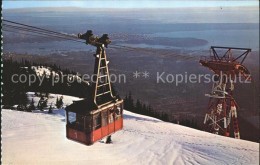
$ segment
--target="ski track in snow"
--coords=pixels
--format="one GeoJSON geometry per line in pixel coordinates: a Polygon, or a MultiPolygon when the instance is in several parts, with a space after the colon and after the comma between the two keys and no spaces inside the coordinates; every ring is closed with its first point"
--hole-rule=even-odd
{"type": "MultiPolygon", "coordinates": [[[[67,139],[65,133],[65,110],[54,110],[54,114],[49,114],[46,112],[34,111],[34,113],[9,110],[2,110],[2,164],[70,164],[139,164],[160,164],[164,165],[169,164],[188,164],[208,164],[259,164],[259,144],[257,143],[215,135],[186,127],[175,124],[163,122],[157,119],[132,113],[124,110],[124,129],[112,135],[113,144],[105,144],[103,140],[97,142],[91,146],[87,146],[67,139]]],[[[67,96],[63,96],[65,105],[71,104],[73,100],[79,100],[78,98],[67,96]]],[[[59,95],[50,94],[49,104],[54,103],[59,95]]],[[[29,97],[34,99],[36,103],[39,98],[35,97],[32,93],[28,93],[29,97]]]]}

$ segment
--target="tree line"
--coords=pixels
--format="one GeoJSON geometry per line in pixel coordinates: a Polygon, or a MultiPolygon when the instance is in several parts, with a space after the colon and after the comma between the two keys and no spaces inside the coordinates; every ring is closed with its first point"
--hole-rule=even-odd
{"type": "Polygon", "coordinates": [[[33,92],[44,93],[48,96],[48,93],[53,93],[73,96],[80,97],[86,97],[91,91],[90,85],[82,81],[73,81],[73,83],[68,82],[68,76],[69,74],[73,75],[77,74],[75,72],[68,69],[62,69],[58,66],[54,64],[54,65],[36,63],[32,63],[26,60],[19,61],[15,61],[11,59],[7,59],[3,60],[3,66],[2,78],[2,95],[3,93],[2,102],[3,105],[26,105],[28,102],[26,92],[33,92]],[[50,69],[50,75],[43,71],[42,78],[42,83],[37,77],[34,82],[30,86],[28,82],[25,83],[18,81],[14,83],[12,80],[14,74],[21,75],[26,75],[27,78],[30,75],[38,76],[36,72],[32,67],[40,68],[44,67],[50,69]],[[59,81],[53,85],[52,78],[54,76],[60,76],[64,77],[63,81],[59,81]]]}
{"type": "Polygon", "coordinates": [[[159,113],[152,108],[151,105],[147,105],[144,103],[143,103],[138,99],[137,98],[135,102],[132,96],[131,92],[129,92],[128,95],[125,96],[124,101],[124,109],[128,110],[128,111],[143,115],[153,117],[161,120],[164,121],[173,123],[178,124],[189,127],[197,129],[201,129],[200,128],[197,123],[197,122],[194,118],[182,117],[178,119],[170,119],[168,114],[164,112],[159,113]]]}
{"type": "MultiPolygon", "coordinates": [[[[26,107],[29,101],[30,103],[29,107],[33,108],[33,100],[28,100],[26,92],[33,92],[40,97],[44,96],[48,96],[49,93],[53,93],[67,95],[84,98],[88,98],[91,93],[91,85],[84,82],[75,81],[72,83],[68,82],[68,74],[75,75],[77,73],[68,69],[62,69],[55,64],[44,64],[32,62],[26,60],[18,61],[14,61],[11,59],[4,59],[3,62],[4,68],[3,66],[2,83],[3,81],[2,90],[3,95],[2,100],[2,105],[8,106],[19,105],[19,107],[26,107]],[[36,71],[32,67],[32,66],[40,68],[44,67],[49,69],[51,73],[48,77],[46,72],[42,73],[43,80],[40,86],[40,81],[38,78],[31,86],[27,83],[23,83],[19,82],[15,83],[12,82],[12,75],[16,74],[20,75],[23,74],[28,76],[33,75],[37,76],[36,71]],[[52,76],[58,76],[56,75],[64,77],[63,81],[59,81],[53,85],[51,80],[52,76]],[[53,75],[53,71],[57,74],[53,75]]],[[[125,109],[130,111],[136,113],[148,116],[154,117],[167,122],[178,123],[178,124],[198,129],[199,128],[196,121],[193,119],[183,118],[178,120],[176,119],[170,119],[168,114],[164,112],[160,113],[156,111],[149,105],[143,104],[138,98],[135,102],[134,100],[130,92],[125,96],[124,101],[124,105],[125,109]]],[[[117,93],[112,84],[112,89],[113,95],[119,97],[117,93]]],[[[56,106],[61,107],[61,103],[57,97],[56,106]]],[[[40,106],[39,108],[44,108],[40,106]]]]}

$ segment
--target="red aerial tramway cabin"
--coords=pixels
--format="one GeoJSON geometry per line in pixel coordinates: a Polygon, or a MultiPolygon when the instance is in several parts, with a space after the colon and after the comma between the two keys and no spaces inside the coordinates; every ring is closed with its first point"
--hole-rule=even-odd
{"type": "Polygon", "coordinates": [[[94,79],[91,85],[91,91],[87,98],[79,101],[75,101],[70,105],[66,107],[66,134],[67,138],[87,145],[90,145],[99,140],[108,136],[111,141],[111,135],[117,131],[123,129],[123,100],[114,96],[113,97],[112,89],[109,77],[108,63],[105,50],[103,49],[111,42],[105,33],[101,38],[93,37],[92,31],[90,29],[87,33],[78,35],[79,38],[86,40],[86,44],[89,44],[96,47],[98,49],[94,55],[95,59],[94,74],[94,79]]]}
{"type": "Polygon", "coordinates": [[[123,100],[121,100],[98,109],[98,108],[92,105],[86,100],[84,100],[75,102],[66,108],[66,135],[68,139],[74,140],[85,144],[90,145],[104,137],[108,136],[123,128],[123,100]]]}

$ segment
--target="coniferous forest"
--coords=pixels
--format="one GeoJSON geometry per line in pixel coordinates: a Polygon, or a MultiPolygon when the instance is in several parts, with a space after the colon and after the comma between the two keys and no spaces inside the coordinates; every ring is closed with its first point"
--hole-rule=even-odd
{"type": "Polygon", "coordinates": [[[33,92],[44,93],[46,96],[49,93],[54,93],[58,94],[69,95],[83,98],[87,96],[90,92],[90,85],[85,82],[74,81],[73,83],[68,83],[67,75],[75,75],[76,73],[67,69],[62,69],[58,66],[54,64],[54,65],[34,63],[28,62],[30,61],[23,60],[19,62],[11,59],[7,59],[3,60],[3,66],[2,83],[3,81],[2,90],[3,95],[2,100],[2,104],[6,106],[19,105],[26,105],[28,102],[26,92],[33,92]],[[29,84],[29,81],[25,81],[25,77],[29,78],[29,75],[37,77],[37,74],[33,67],[40,68],[48,68],[50,71],[50,75],[47,75],[44,71],[41,76],[42,80],[41,83],[39,79],[40,78],[36,78],[34,83],[29,84]],[[51,81],[52,77],[60,77],[63,76],[63,81],[57,81],[57,83],[54,83],[51,81]],[[21,81],[20,82],[18,76],[22,74],[26,76],[21,77],[21,81]],[[14,79],[13,75],[17,75],[14,79]],[[16,81],[14,83],[12,79],[16,81]],[[55,75],[52,73],[56,73],[55,75]]]}
{"type": "MultiPolygon", "coordinates": [[[[76,72],[72,71],[68,69],[62,69],[58,66],[54,64],[44,64],[32,62],[26,60],[16,61],[11,59],[4,59],[3,62],[4,68],[3,66],[2,82],[3,80],[2,91],[3,95],[2,100],[2,104],[5,108],[9,108],[14,105],[18,105],[18,107],[27,107],[26,110],[29,111],[33,109],[33,100],[28,100],[26,92],[35,92],[36,95],[41,96],[48,96],[49,93],[68,95],[83,98],[87,98],[91,91],[91,84],[81,81],[68,82],[68,75],[76,75],[76,72]],[[19,75],[26,75],[27,79],[31,75],[39,76],[33,68],[33,67],[39,69],[44,68],[48,68],[50,71],[50,76],[45,72],[42,73],[42,83],[37,77],[34,83],[17,81],[18,78],[15,79],[16,83],[12,82],[12,76],[16,74],[19,75]],[[63,75],[63,81],[59,81],[53,85],[51,79],[52,81],[53,76],[62,77],[63,75]]],[[[129,94],[125,96],[124,101],[124,109],[135,113],[153,117],[164,121],[178,124],[186,126],[197,129],[200,129],[197,123],[194,119],[181,118],[170,120],[167,113],[162,113],[158,112],[151,107],[151,105],[147,105],[143,103],[138,99],[134,100],[130,91],[129,94]]],[[[118,95],[112,83],[112,91],[114,95],[118,97],[118,95]]],[[[56,105],[58,107],[62,106],[57,100],[56,105]]]]}
{"type": "Polygon", "coordinates": [[[131,92],[129,92],[129,94],[125,96],[124,101],[124,109],[135,113],[152,117],[159,119],[164,121],[173,123],[178,124],[189,127],[197,129],[201,129],[197,123],[198,122],[194,119],[188,119],[187,117],[170,120],[168,114],[166,113],[160,113],[154,110],[150,105],[146,105],[145,103],[142,103],[138,98],[135,102],[132,96],[131,92]]]}

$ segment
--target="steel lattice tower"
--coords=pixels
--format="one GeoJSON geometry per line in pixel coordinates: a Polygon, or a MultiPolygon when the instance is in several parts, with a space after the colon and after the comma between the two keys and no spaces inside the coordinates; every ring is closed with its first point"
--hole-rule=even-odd
{"type": "Polygon", "coordinates": [[[230,133],[233,125],[234,137],[240,140],[240,135],[238,123],[238,118],[237,111],[239,107],[233,96],[234,86],[234,82],[237,77],[244,77],[246,81],[251,81],[250,73],[246,67],[242,64],[249,53],[252,49],[244,48],[219,47],[211,46],[211,53],[210,57],[201,57],[199,64],[211,70],[214,74],[214,80],[211,92],[205,96],[210,97],[204,121],[205,130],[212,133],[226,136],[230,136],[230,133]],[[241,53],[235,57],[232,51],[234,51],[241,53]],[[218,53],[223,53],[223,55],[219,55],[218,53]]]}

